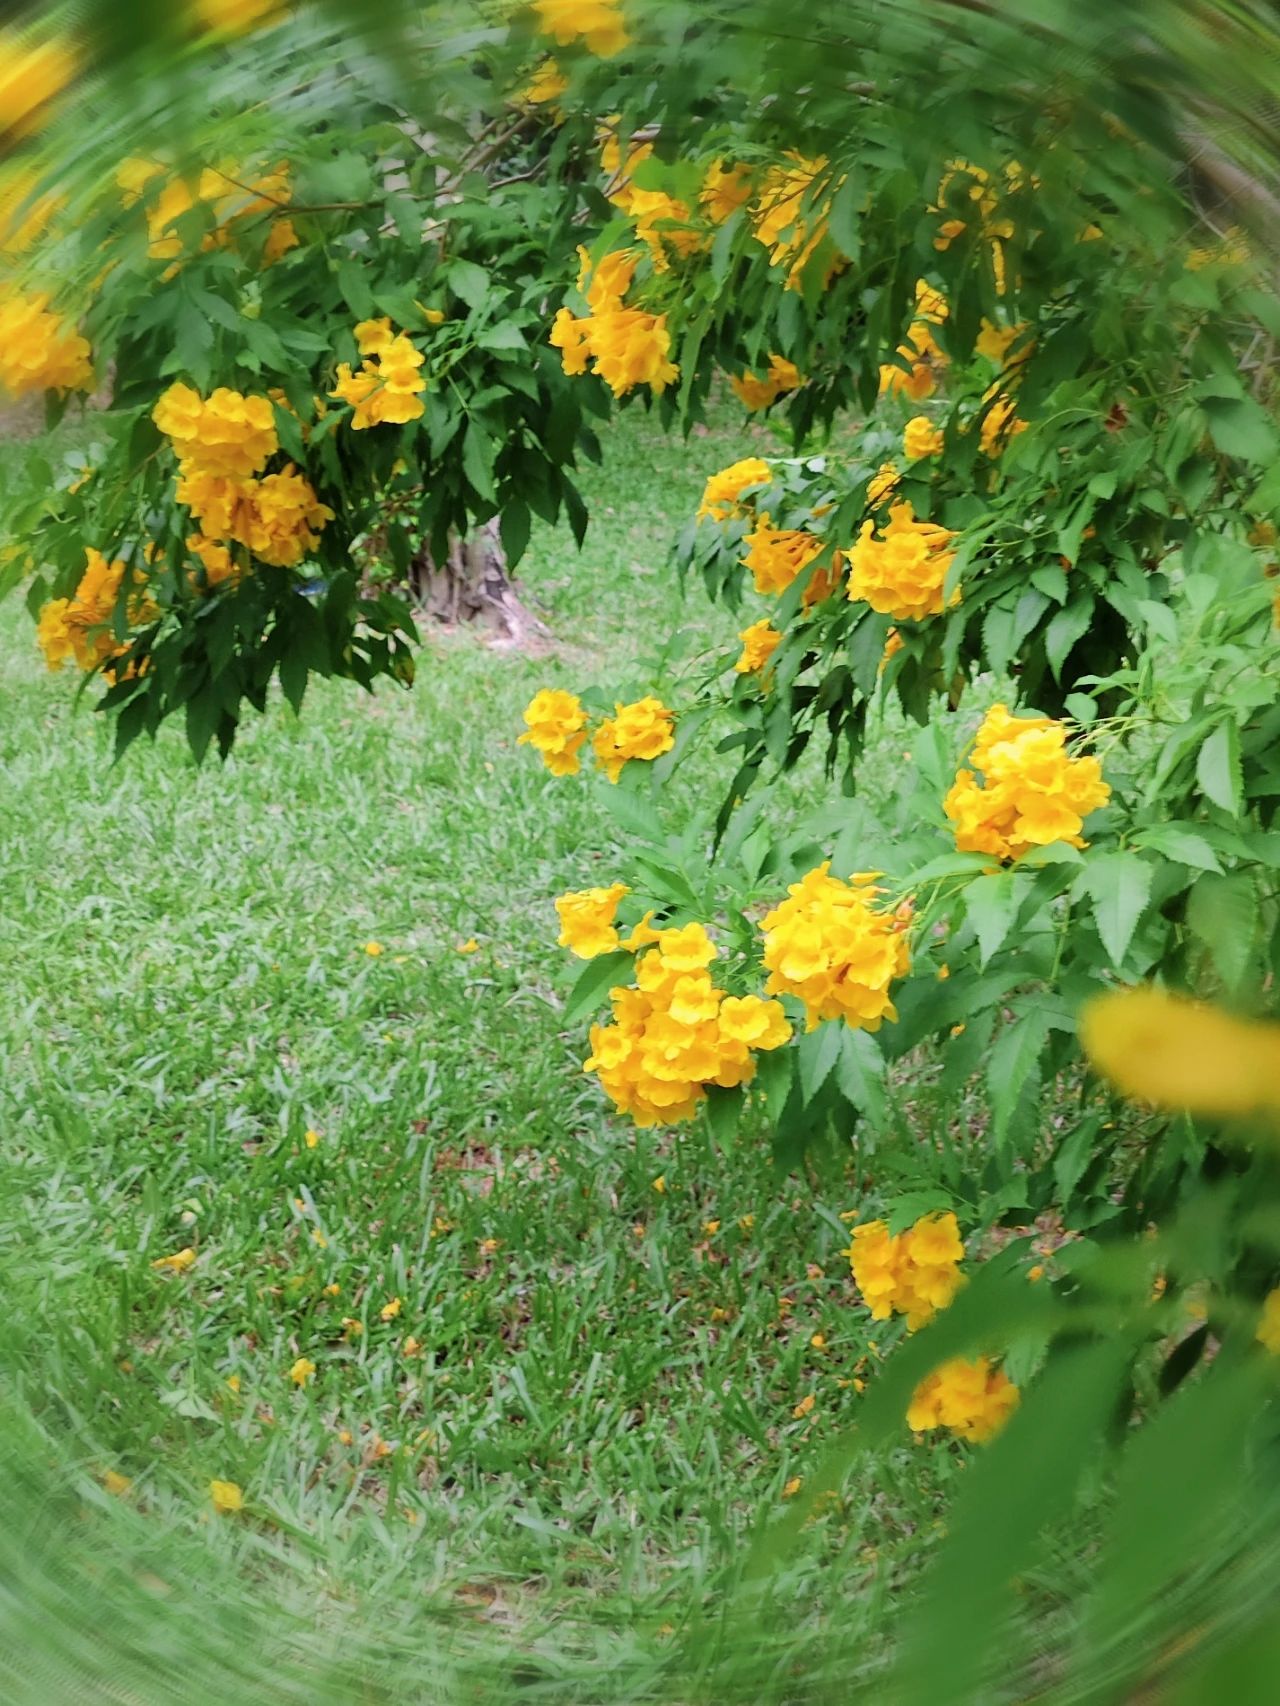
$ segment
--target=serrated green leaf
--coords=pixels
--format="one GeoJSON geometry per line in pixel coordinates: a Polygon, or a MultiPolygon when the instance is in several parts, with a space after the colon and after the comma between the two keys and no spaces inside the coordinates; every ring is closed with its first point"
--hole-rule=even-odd
{"type": "Polygon", "coordinates": [[[574,984],[566,1000],[562,1017],[563,1024],[567,1027],[575,1025],[602,1006],[609,990],[616,985],[630,981],[634,962],[631,954],[621,950],[600,956],[588,962],[574,984]]]}
{"type": "Polygon", "coordinates": [[[1233,721],[1218,725],[1199,748],[1196,760],[1196,774],[1200,787],[1207,798],[1223,809],[1238,815],[1241,808],[1242,780],[1238,729],[1233,721]]]}
{"type": "Polygon", "coordinates": [[[1122,963],[1139,920],[1149,901],[1154,867],[1135,853],[1118,851],[1093,855],[1087,862],[1085,885],[1093,901],[1093,911],[1100,937],[1114,965],[1118,968],[1122,963]]]}
{"type": "Polygon", "coordinates": [[[964,890],[964,905],[967,918],[973,925],[978,938],[980,965],[983,969],[1005,941],[1013,925],[1017,910],[1013,875],[1007,871],[977,878],[964,890]]]}

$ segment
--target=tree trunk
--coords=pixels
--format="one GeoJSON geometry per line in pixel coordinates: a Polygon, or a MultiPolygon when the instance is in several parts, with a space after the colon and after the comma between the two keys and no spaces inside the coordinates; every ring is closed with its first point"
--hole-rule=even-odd
{"type": "Polygon", "coordinates": [[[447,558],[439,564],[423,546],[410,567],[409,582],[411,595],[420,612],[447,626],[481,623],[490,630],[489,643],[496,648],[518,649],[537,656],[549,649],[552,637],[547,627],[523,604],[512,583],[496,517],[465,537],[452,533],[447,558]]]}

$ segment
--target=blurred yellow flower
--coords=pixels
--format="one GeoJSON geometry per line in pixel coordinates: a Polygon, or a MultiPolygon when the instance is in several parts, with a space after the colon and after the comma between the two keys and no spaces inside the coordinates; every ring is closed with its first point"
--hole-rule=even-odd
{"type": "Polygon", "coordinates": [[[1280,1112],[1280,1024],[1241,1019],[1223,1010],[1153,987],[1136,987],[1099,996],[1084,1007],[1079,1022],[1081,1042],[1094,1067],[1126,1096],[1158,1107],[1209,1116],[1244,1116],[1261,1111],[1280,1112]]]}
{"type": "Polygon", "coordinates": [[[131,1478],[112,1469],[108,1469],[103,1472],[102,1483],[105,1489],[114,1496],[121,1497],[128,1493],[133,1483],[131,1478]]]}
{"type": "Polygon", "coordinates": [[[293,1364],[289,1371],[289,1378],[296,1386],[305,1387],[314,1376],[316,1372],[316,1363],[307,1357],[299,1357],[293,1364]]]}
{"type": "Polygon", "coordinates": [[[382,1307],[380,1311],[380,1318],[385,1322],[396,1318],[401,1312],[402,1305],[400,1297],[395,1297],[382,1307]]]}

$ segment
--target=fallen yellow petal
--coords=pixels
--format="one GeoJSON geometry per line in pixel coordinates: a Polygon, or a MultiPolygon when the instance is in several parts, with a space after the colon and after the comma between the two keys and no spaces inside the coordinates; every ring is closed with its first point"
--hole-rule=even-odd
{"type": "Polygon", "coordinates": [[[216,1510],[224,1515],[241,1511],[243,1507],[243,1494],[239,1485],[233,1482],[214,1479],[209,1482],[210,1497],[216,1510]]]}
{"type": "Polygon", "coordinates": [[[173,1254],[154,1260],[151,1264],[153,1270],[159,1271],[184,1272],[194,1265],[197,1256],[193,1248],[187,1247],[173,1254]]]}

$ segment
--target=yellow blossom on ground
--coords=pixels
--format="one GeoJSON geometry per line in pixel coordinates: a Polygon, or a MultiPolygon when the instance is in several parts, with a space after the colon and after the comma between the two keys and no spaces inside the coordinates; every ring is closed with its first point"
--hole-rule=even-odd
{"type": "Polygon", "coordinates": [[[25,38],[12,28],[0,29],[0,132],[16,137],[29,135],[39,130],[47,121],[53,103],[73,81],[77,71],[77,60],[70,46],[57,37],[40,42],[25,38]]]}
{"type": "Polygon", "coordinates": [[[611,1022],[591,1027],[592,1053],[583,1070],[597,1074],[612,1102],[642,1127],[677,1123],[693,1118],[711,1083],[727,1089],[749,1082],[755,1071],[754,1050],[769,1050],[785,1044],[792,1033],[780,1003],[753,996],[732,997],[714,985],[708,967],[718,952],[700,923],[653,932],[654,944],[637,960],[634,986],[611,990],[611,1022]]]}
{"type": "Polygon", "coordinates": [[[306,1357],[298,1357],[289,1369],[289,1378],[296,1386],[305,1387],[315,1375],[317,1366],[314,1361],[306,1357]]]}
{"type": "Polygon", "coordinates": [[[788,1480],[784,1486],[782,1494],[783,1498],[789,1499],[795,1496],[800,1490],[803,1484],[803,1478],[797,1476],[788,1480]]]}
{"type": "Polygon", "coordinates": [[[656,697],[648,696],[625,706],[617,702],[614,716],[602,722],[593,737],[592,747],[597,763],[613,784],[618,781],[624,764],[631,760],[653,761],[674,747],[674,714],[656,697]]]}
{"type": "Polygon", "coordinates": [[[589,959],[614,951],[619,947],[619,933],[614,922],[618,904],[629,891],[625,884],[617,883],[609,888],[598,887],[583,891],[564,893],[554,903],[562,924],[557,944],[569,949],[580,958],[589,959]]]}
{"type": "Polygon", "coordinates": [[[1261,1317],[1256,1333],[1256,1338],[1272,1355],[1280,1355],[1280,1286],[1269,1292],[1264,1300],[1261,1317]]]}
{"type": "Polygon", "coordinates": [[[1163,989],[1147,986],[1112,992],[1096,997],[1083,1008],[1079,1023],[1080,1040],[1092,1064],[1128,1097],[1162,1108],[1211,1117],[1245,1117],[1263,1110],[1280,1111],[1280,1023],[1245,1019],[1163,989]]]}
{"type": "Polygon", "coordinates": [[[910,955],[906,936],[896,915],[875,905],[878,891],[863,874],[845,882],[831,876],[828,861],[788,888],[788,898],[766,915],[760,926],[764,936],[764,964],[770,974],[765,990],[768,995],[792,994],[805,1004],[808,1030],[826,1019],[842,1019],[852,1027],[876,1031],[884,1019],[897,1020],[890,994],[890,985],[909,971],[910,955]]]}
{"type": "Polygon", "coordinates": [[[945,579],[954,555],[947,547],[955,535],[945,528],[915,519],[911,503],[891,504],[890,519],[877,538],[875,521],[863,521],[857,541],[849,552],[850,572],[847,591],[850,600],[865,600],[875,611],[892,616],[896,621],[917,620],[942,613],[945,579]]]}
{"type": "Polygon", "coordinates": [[[234,1394],[239,1394],[241,1387],[241,1377],[237,1374],[232,1374],[227,1378],[226,1383],[227,1388],[234,1394]]]}
{"type": "Polygon", "coordinates": [[[309,1129],[305,1132],[304,1139],[307,1148],[312,1149],[318,1146],[321,1140],[320,1133],[313,1129],[309,1129]]]}
{"type": "Polygon", "coordinates": [[[232,1514],[242,1511],[244,1502],[242,1490],[235,1482],[214,1479],[209,1482],[209,1492],[215,1510],[222,1514],[232,1514]]]}
{"type": "Polygon", "coordinates": [[[1073,757],[1066,748],[1067,731],[1063,725],[1043,717],[1015,717],[999,702],[990,709],[975,739],[970,761],[985,779],[979,785],[973,770],[962,768],[943,803],[945,813],[954,825],[958,850],[988,853],[1003,859],[1017,859],[1031,848],[1063,840],[1079,848],[1086,845],[1081,835],[1084,818],[1109,800],[1111,789],[1102,779],[1099,763],[1093,756],[1073,757]]]}
{"type": "Polygon", "coordinates": [[[576,775],[580,768],[579,753],[587,738],[586,730],[587,716],[579,697],[564,690],[544,689],[538,692],[522,714],[528,731],[519,737],[517,744],[529,744],[540,753],[547,768],[556,776],[576,775]]]}
{"type": "Polygon", "coordinates": [[[461,955],[470,955],[479,951],[480,943],[473,937],[455,945],[455,952],[461,955]]]}
{"type": "Polygon", "coordinates": [[[949,1212],[927,1215],[901,1234],[891,1235],[885,1222],[878,1220],[855,1226],[848,1254],[854,1280],[874,1319],[887,1319],[895,1312],[905,1314],[911,1332],[928,1322],[938,1310],[947,1307],[964,1281],[958,1267],[965,1254],[954,1214],[949,1212]]]}
{"type": "Polygon", "coordinates": [[[177,1252],[152,1261],[151,1266],[153,1270],[180,1273],[185,1272],[193,1266],[196,1260],[196,1254],[193,1248],[187,1247],[177,1252]]]}
{"type": "Polygon", "coordinates": [[[48,294],[30,295],[0,286],[0,390],[16,399],[37,391],[52,390],[63,392],[88,389],[93,381],[89,344],[57,313],[48,309],[48,294]]]}
{"type": "Polygon", "coordinates": [[[752,457],[735,462],[708,478],[697,514],[699,518],[708,517],[718,522],[723,522],[743,513],[742,494],[750,488],[769,484],[772,475],[769,464],[759,457],[752,457]]]}
{"type": "Polygon", "coordinates": [[[666,1190],[666,1182],[665,1175],[658,1175],[652,1182],[652,1187],[657,1194],[665,1194],[666,1190]]]}
{"type": "Polygon", "coordinates": [[[921,415],[912,418],[906,425],[903,436],[903,450],[907,460],[916,461],[940,454],[944,446],[944,432],[926,416],[921,415]]]}
{"type": "Polygon", "coordinates": [[[400,1297],[395,1297],[382,1307],[380,1311],[380,1317],[384,1322],[392,1320],[399,1316],[402,1308],[400,1297]]]}
{"type": "Polygon", "coordinates": [[[372,957],[379,957],[384,954],[385,950],[384,946],[379,942],[371,940],[364,945],[364,951],[367,956],[372,957]]]}
{"type": "Polygon", "coordinates": [[[105,1489],[114,1496],[121,1497],[128,1493],[133,1484],[132,1478],[112,1469],[106,1469],[102,1475],[102,1483],[105,1489]]]}
{"type": "Polygon", "coordinates": [[[813,1411],[816,1401],[815,1395],[811,1393],[807,1395],[793,1407],[793,1419],[802,1419],[806,1417],[813,1411]]]}
{"type": "Polygon", "coordinates": [[[540,31],[551,36],[563,47],[580,40],[588,51],[602,58],[613,57],[629,44],[630,39],[617,0],[533,0],[540,31]]]}
{"type": "Polygon", "coordinates": [[[1019,1391],[1001,1370],[995,1368],[984,1355],[974,1359],[954,1358],[924,1379],[916,1389],[907,1412],[907,1423],[916,1433],[944,1426],[959,1437],[980,1443],[988,1440],[1001,1429],[1019,1402],[1019,1391]]]}
{"type": "MultiPolygon", "coordinates": [[[[756,591],[767,595],[781,595],[824,549],[824,541],[804,530],[774,528],[768,515],[759,518],[755,529],[744,536],[746,551],[742,565],[751,571],[756,591]]],[[[838,582],[844,564],[840,552],[834,552],[829,566],[811,576],[802,600],[806,609],[830,595],[838,582]]]]}
{"type": "Polygon", "coordinates": [[[737,673],[764,673],[777,647],[781,644],[783,636],[765,618],[751,625],[738,635],[743,644],[743,650],[734,667],[737,673]]]}
{"type": "Polygon", "coordinates": [[[763,377],[750,372],[730,378],[730,387],[745,406],[754,411],[766,408],[784,394],[797,390],[807,382],[794,363],[773,352],[769,358],[769,368],[763,377]]]}
{"type": "Polygon", "coordinates": [[[699,194],[699,200],[709,218],[716,224],[723,223],[750,200],[752,192],[752,170],[744,164],[727,166],[723,160],[715,160],[707,170],[699,194]]]}

